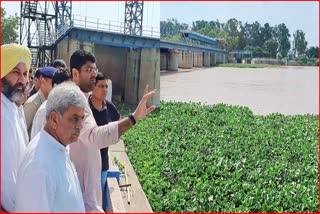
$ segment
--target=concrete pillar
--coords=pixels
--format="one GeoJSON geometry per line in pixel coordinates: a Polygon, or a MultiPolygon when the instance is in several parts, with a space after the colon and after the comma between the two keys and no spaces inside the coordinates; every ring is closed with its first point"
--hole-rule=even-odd
{"type": "Polygon", "coordinates": [[[67,66],[70,67],[70,61],[71,55],[72,55],[74,51],[78,50],[80,47],[80,43],[78,40],[70,39],[64,39],[58,43],[57,46],[57,58],[62,59],[66,62],[67,66]]]}
{"type": "Polygon", "coordinates": [[[201,67],[203,66],[203,52],[199,52],[198,55],[199,59],[198,60],[198,64],[199,62],[198,66],[201,67]]]}
{"type": "Polygon", "coordinates": [[[93,54],[94,54],[95,46],[93,42],[82,42],[78,40],[72,39],[64,39],[57,44],[57,58],[62,59],[66,62],[67,66],[70,67],[70,58],[74,51],[81,49],[83,49],[92,53],[93,54]]]}
{"type": "Polygon", "coordinates": [[[125,86],[124,101],[129,104],[136,104],[138,101],[138,91],[139,85],[140,67],[141,49],[129,49],[127,55],[127,64],[126,71],[125,86]]]}
{"type": "Polygon", "coordinates": [[[112,90],[113,94],[112,99],[121,102],[123,102],[125,91],[125,81],[127,69],[127,56],[128,50],[124,48],[96,44],[95,46],[94,55],[95,53],[97,67],[98,67],[100,72],[108,76],[112,81],[112,90]]]}
{"type": "Polygon", "coordinates": [[[175,49],[171,49],[170,51],[169,49],[168,60],[168,70],[175,71],[179,70],[178,69],[179,55],[179,54],[177,50],[175,49]]]}
{"type": "Polygon", "coordinates": [[[94,43],[92,42],[88,42],[85,41],[81,43],[80,41],[80,46],[84,46],[83,47],[82,49],[87,51],[93,54],[94,54],[94,43]]]}
{"type": "Polygon", "coordinates": [[[159,48],[144,48],[142,49],[130,49],[127,54],[127,68],[125,84],[125,94],[124,99],[126,103],[133,104],[137,104],[142,97],[146,84],[148,84],[150,90],[157,89],[157,92],[153,98],[147,104],[148,106],[153,105],[160,106],[160,52],[159,48]]]}
{"type": "Polygon", "coordinates": [[[179,65],[177,65],[181,68],[192,68],[193,66],[193,55],[192,51],[190,51],[180,50],[179,53],[179,65]]]}
{"type": "Polygon", "coordinates": [[[108,79],[107,82],[108,88],[107,95],[106,99],[111,102],[112,102],[112,80],[108,79]]]}
{"type": "Polygon", "coordinates": [[[214,53],[210,53],[210,66],[214,66],[215,65],[215,61],[213,60],[215,60],[214,53]]]}
{"type": "Polygon", "coordinates": [[[193,52],[193,66],[196,67],[202,67],[203,65],[203,58],[202,54],[203,56],[202,52],[193,52]]]}
{"type": "Polygon", "coordinates": [[[167,70],[168,68],[167,53],[165,52],[161,52],[160,55],[160,70],[167,70]]]}
{"type": "Polygon", "coordinates": [[[222,63],[225,64],[226,62],[226,54],[223,54],[222,57],[222,63]]]}
{"type": "Polygon", "coordinates": [[[203,66],[208,67],[210,66],[210,53],[206,52],[203,52],[203,66]]]}
{"type": "MultiPolygon", "coordinates": [[[[140,78],[139,79],[139,95],[138,100],[140,100],[143,96],[144,90],[146,85],[148,84],[150,90],[157,89],[157,91],[153,98],[147,103],[148,106],[155,105],[159,107],[160,105],[160,56],[160,52],[159,48],[143,48],[141,52],[140,78]]],[[[178,59],[178,53],[176,50],[176,55],[178,59]]]]}
{"type": "Polygon", "coordinates": [[[217,55],[217,64],[221,64],[222,62],[222,56],[219,52],[217,55]]]}
{"type": "Polygon", "coordinates": [[[214,53],[214,63],[216,66],[217,62],[217,53],[214,53]]]}
{"type": "Polygon", "coordinates": [[[193,52],[193,67],[197,67],[197,63],[198,65],[197,60],[198,62],[197,52],[193,52]]]}

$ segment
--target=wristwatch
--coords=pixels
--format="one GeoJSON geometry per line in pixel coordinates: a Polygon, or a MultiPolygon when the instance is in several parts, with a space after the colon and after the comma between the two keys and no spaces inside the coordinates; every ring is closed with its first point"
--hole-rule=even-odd
{"type": "Polygon", "coordinates": [[[128,114],[130,115],[128,116],[134,126],[136,123],[136,121],[133,115],[132,114],[128,114]]]}

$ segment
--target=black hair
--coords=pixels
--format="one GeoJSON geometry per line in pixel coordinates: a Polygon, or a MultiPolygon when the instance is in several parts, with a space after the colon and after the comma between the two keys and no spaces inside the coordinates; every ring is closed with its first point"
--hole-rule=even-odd
{"type": "Polygon", "coordinates": [[[52,86],[53,88],[56,83],[57,85],[69,80],[71,80],[71,73],[65,68],[60,67],[54,74],[52,78],[52,86]]]}
{"type": "Polygon", "coordinates": [[[74,69],[80,70],[81,67],[88,61],[95,63],[96,61],[95,56],[89,52],[84,50],[76,50],[72,55],[70,59],[70,66],[71,76],[73,75],[72,73],[72,69],[76,68],[74,69]]]}
{"type": "Polygon", "coordinates": [[[34,77],[33,75],[33,71],[31,67],[30,68],[28,73],[29,79],[30,77],[32,81],[34,77]]]}
{"type": "Polygon", "coordinates": [[[66,68],[67,67],[65,61],[61,59],[57,59],[53,61],[55,62],[52,63],[52,67],[59,68],[59,67],[66,68]]]}
{"type": "Polygon", "coordinates": [[[101,80],[107,80],[108,79],[106,75],[100,72],[97,72],[96,79],[96,85],[98,81],[101,80]]]}
{"type": "Polygon", "coordinates": [[[99,80],[107,80],[111,78],[107,75],[101,72],[97,72],[96,79],[96,81],[95,86],[99,80]]]}
{"type": "Polygon", "coordinates": [[[34,74],[34,78],[40,78],[41,74],[40,73],[40,69],[37,69],[34,74]]]}

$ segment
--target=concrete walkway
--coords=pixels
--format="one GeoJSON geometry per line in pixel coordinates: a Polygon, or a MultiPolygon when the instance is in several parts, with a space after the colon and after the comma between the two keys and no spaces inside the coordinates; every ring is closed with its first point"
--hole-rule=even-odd
{"type": "MultiPolygon", "coordinates": [[[[109,161],[111,170],[117,170],[118,168],[114,163],[114,157],[121,162],[119,163],[126,163],[127,172],[128,178],[129,183],[131,184],[130,189],[130,205],[128,202],[128,197],[127,192],[125,187],[120,188],[121,198],[123,202],[124,210],[120,207],[119,209],[115,208],[114,211],[125,212],[152,212],[151,207],[143,191],[136,174],[128,158],[125,147],[123,141],[116,144],[109,147],[109,161]]],[[[123,173],[120,180],[120,185],[125,184],[125,177],[123,173]]],[[[112,199],[117,200],[116,197],[112,199]]],[[[116,187],[111,187],[114,188],[116,187]]]]}

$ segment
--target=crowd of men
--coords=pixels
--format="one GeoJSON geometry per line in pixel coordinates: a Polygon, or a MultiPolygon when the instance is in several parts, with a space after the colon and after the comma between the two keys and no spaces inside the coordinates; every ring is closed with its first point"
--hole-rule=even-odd
{"type": "Polygon", "coordinates": [[[95,56],[84,50],[78,50],[73,53],[70,59],[70,67],[68,68],[63,60],[55,60],[51,66],[40,68],[33,72],[31,68],[31,52],[26,46],[17,44],[1,45],[1,80],[2,84],[1,103],[2,111],[1,118],[2,122],[1,157],[1,173],[2,177],[1,188],[1,210],[9,212],[104,212],[106,208],[106,195],[105,191],[106,175],[109,166],[108,159],[108,146],[117,143],[122,135],[138,121],[154,110],[155,106],[147,107],[146,102],[155,94],[155,90],[150,91],[147,84],[143,96],[134,112],[125,118],[120,119],[120,115],[115,106],[106,99],[108,84],[105,74],[98,72],[95,56]]]}

